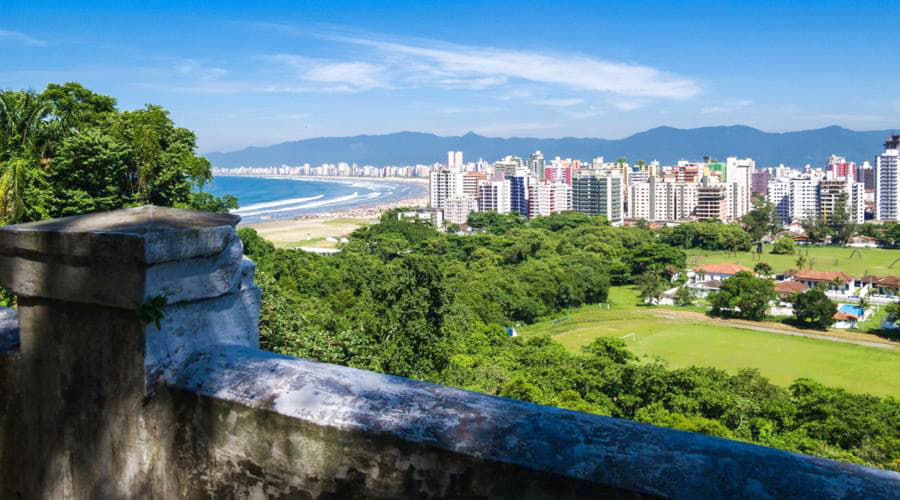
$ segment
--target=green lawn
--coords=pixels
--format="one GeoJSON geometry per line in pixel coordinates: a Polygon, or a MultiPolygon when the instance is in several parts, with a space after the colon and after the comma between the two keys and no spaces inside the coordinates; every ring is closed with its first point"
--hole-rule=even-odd
{"type": "Polygon", "coordinates": [[[796,268],[796,261],[800,252],[808,259],[811,269],[827,271],[843,271],[853,276],[860,277],[866,274],[872,274],[880,276],[891,275],[900,276],[900,250],[895,249],[855,248],[821,246],[797,247],[797,252],[793,255],[774,255],[770,253],[772,245],[766,245],[763,254],[758,256],[755,252],[742,252],[734,253],[723,251],[688,250],[688,268],[701,264],[735,262],[751,268],[759,261],[767,262],[777,273],[796,268]],[[897,262],[892,268],[888,267],[897,262]]]}
{"type": "Polygon", "coordinates": [[[775,383],[786,386],[799,377],[808,377],[828,385],[842,387],[852,391],[900,397],[900,353],[876,348],[714,325],[698,320],[672,320],[651,315],[648,308],[637,306],[636,291],[631,287],[612,287],[610,295],[610,307],[587,306],[569,311],[560,318],[520,328],[522,336],[550,334],[574,353],[598,336],[622,336],[635,332],[635,337],[625,340],[637,355],[659,356],[675,368],[695,365],[721,368],[732,372],[745,367],[755,368],[775,383]]]}

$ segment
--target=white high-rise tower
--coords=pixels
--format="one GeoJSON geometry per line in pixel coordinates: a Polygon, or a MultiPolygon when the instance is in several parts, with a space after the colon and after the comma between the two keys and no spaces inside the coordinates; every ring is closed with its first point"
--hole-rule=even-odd
{"type": "Polygon", "coordinates": [[[884,144],[884,153],[876,157],[876,184],[875,188],[876,206],[875,218],[879,220],[900,220],[900,135],[893,135],[884,144]]]}

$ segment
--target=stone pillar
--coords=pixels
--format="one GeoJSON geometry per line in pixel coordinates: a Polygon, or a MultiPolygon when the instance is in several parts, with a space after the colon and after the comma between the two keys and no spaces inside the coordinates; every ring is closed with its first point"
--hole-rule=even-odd
{"type": "Polygon", "coordinates": [[[0,285],[18,294],[20,337],[19,367],[20,413],[7,421],[0,485],[0,498],[116,498],[146,496],[159,489],[160,436],[167,431],[145,415],[158,380],[198,354],[198,349],[224,343],[258,348],[259,289],[252,285],[254,264],[242,256],[242,246],[234,230],[238,217],[147,206],[0,228],[0,285]]]}

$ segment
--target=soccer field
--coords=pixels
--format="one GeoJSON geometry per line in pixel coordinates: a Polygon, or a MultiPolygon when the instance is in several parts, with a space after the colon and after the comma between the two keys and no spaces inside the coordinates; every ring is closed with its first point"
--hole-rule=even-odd
{"type": "Polygon", "coordinates": [[[808,377],[830,386],[842,387],[853,392],[900,397],[900,352],[851,344],[812,339],[710,324],[699,320],[669,319],[656,316],[647,308],[637,306],[636,291],[630,287],[612,287],[610,294],[610,307],[587,306],[570,311],[561,318],[520,328],[522,336],[548,334],[574,352],[599,336],[624,336],[634,332],[634,336],[624,340],[637,355],[658,356],[674,367],[696,366],[711,366],[734,372],[741,368],[756,368],[774,383],[786,386],[801,377],[808,377]]]}
{"type": "Polygon", "coordinates": [[[776,273],[796,268],[796,261],[801,252],[809,262],[808,267],[816,270],[829,271],[842,271],[856,277],[871,274],[880,276],[893,275],[900,276],[900,250],[894,249],[837,247],[827,246],[798,246],[794,255],[775,255],[770,253],[772,245],[765,245],[764,253],[758,256],[755,252],[745,252],[709,251],[693,249],[687,251],[689,268],[703,264],[734,262],[744,265],[752,269],[756,263],[762,261],[770,264],[776,273]]]}

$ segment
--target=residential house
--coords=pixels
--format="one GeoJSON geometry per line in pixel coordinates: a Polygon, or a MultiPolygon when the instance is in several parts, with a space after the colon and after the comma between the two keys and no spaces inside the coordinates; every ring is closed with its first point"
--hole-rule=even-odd
{"type": "Polygon", "coordinates": [[[708,281],[720,281],[729,278],[742,271],[753,272],[749,267],[734,263],[723,263],[721,264],[707,264],[696,267],[692,271],[688,271],[687,275],[690,283],[696,283],[708,281]]]}
{"type": "Polygon", "coordinates": [[[847,246],[851,247],[860,248],[875,248],[879,247],[878,239],[863,235],[857,235],[848,239],[847,246]]]}
{"type": "Polygon", "coordinates": [[[826,293],[830,295],[851,296],[857,295],[868,290],[861,281],[843,272],[835,271],[820,271],[808,269],[799,271],[793,275],[792,279],[801,283],[809,287],[818,286],[822,286],[826,288],[826,293]]]}

